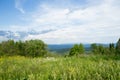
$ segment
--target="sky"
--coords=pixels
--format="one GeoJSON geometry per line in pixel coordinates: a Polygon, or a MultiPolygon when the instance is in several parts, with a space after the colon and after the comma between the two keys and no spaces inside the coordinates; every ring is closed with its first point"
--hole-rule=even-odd
{"type": "Polygon", "coordinates": [[[34,30],[40,32],[44,31],[48,31],[49,32],[37,35],[31,35],[27,36],[24,40],[35,39],[40,39],[49,44],[55,44],[74,43],[113,43],[117,41],[119,39],[120,35],[120,0],[0,0],[0,30],[4,30],[17,31],[25,31],[34,30]]]}

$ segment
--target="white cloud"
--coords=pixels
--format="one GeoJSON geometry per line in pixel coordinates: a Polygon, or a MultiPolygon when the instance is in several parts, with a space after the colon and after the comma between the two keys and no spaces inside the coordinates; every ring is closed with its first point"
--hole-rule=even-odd
{"type": "Polygon", "coordinates": [[[19,25],[12,25],[8,27],[10,27],[10,29],[9,30],[14,32],[15,31],[26,31],[31,30],[27,27],[29,26],[19,25]]]}
{"type": "Polygon", "coordinates": [[[19,10],[20,12],[24,14],[25,12],[23,8],[23,4],[25,0],[15,0],[15,8],[19,10]]]}
{"type": "Polygon", "coordinates": [[[50,11],[42,16],[38,17],[35,19],[36,23],[43,23],[41,24],[46,23],[52,23],[63,24],[63,23],[67,21],[65,21],[67,17],[68,12],[69,14],[69,9],[63,9],[53,10],[51,9],[50,11]],[[64,21],[63,22],[63,20],[64,20],[64,21]]]}
{"type": "MultiPolygon", "coordinates": [[[[87,8],[81,8],[81,7],[71,11],[71,9],[69,8],[56,8],[50,7],[45,4],[43,4],[37,8],[36,12],[32,13],[29,17],[29,18],[27,17],[30,21],[29,27],[29,28],[38,30],[42,31],[43,30],[56,29],[56,31],[53,31],[45,34],[35,35],[37,36],[30,35],[24,39],[34,39],[38,38],[43,40],[47,43],[72,43],[85,42],[89,43],[90,42],[115,42],[120,36],[120,32],[119,34],[120,28],[120,11],[119,9],[120,7],[118,3],[120,3],[120,1],[118,0],[102,0],[98,5],[99,0],[96,0],[96,3],[92,0],[87,0],[91,3],[88,4],[94,4],[86,7],[87,8]],[[95,5],[96,4],[97,2],[97,5],[95,5]]],[[[58,5],[60,6],[59,3],[58,5]]]]}
{"type": "Polygon", "coordinates": [[[0,37],[0,42],[3,41],[8,40],[8,38],[1,36],[0,37]]]}
{"type": "MultiPolygon", "coordinates": [[[[95,30],[91,28],[92,29],[88,29],[88,27],[87,27],[88,25],[83,25],[85,26],[81,25],[83,26],[76,26],[75,28],[73,27],[69,28],[71,27],[65,28],[51,32],[45,34],[35,35],[30,35],[24,39],[27,39],[25,40],[34,39],[41,39],[47,43],[50,44],[54,44],[54,43],[58,44],[67,43],[81,43],[79,42],[86,43],[91,43],[98,42],[102,43],[113,42],[117,41],[118,37],[119,39],[120,34],[118,34],[119,29],[120,30],[119,26],[117,29],[114,29],[110,28],[112,29],[107,28],[107,27],[104,29],[102,27],[96,30],[95,28],[95,30]],[[107,29],[108,29],[110,30],[108,31],[107,29]],[[117,34],[119,35],[116,35],[117,34]]],[[[90,27],[94,26],[95,25],[91,25],[90,27]]]]}

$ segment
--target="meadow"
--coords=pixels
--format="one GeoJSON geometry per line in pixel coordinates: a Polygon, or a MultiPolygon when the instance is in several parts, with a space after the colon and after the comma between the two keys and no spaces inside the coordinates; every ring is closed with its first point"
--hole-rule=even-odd
{"type": "Polygon", "coordinates": [[[119,57],[115,57],[97,56],[93,55],[91,56],[83,55],[85,56],[75,57],[62,57],[54,58],[56,57],[38,58],[31,58],[18,56],[8,57],[1,57],[0,60],[0,80],[120,80],[120,62],[119,57]]]}

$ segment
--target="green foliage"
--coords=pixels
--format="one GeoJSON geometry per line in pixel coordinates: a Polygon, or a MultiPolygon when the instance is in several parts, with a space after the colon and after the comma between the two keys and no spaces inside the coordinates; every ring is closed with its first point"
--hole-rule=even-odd
{"type": "Polygon", "coordinates": [[[83,44],[80,44],[79,47],[79,53],[82,54],[86,51],[85,50],[83,44]]]}
{"type": "Polygon", "coordinates": [[[46,47],[47,47],[45,43],[43,41],[39,40],[33,40],[22,42],[23,41],[15,42],[12,40],[7,40],[9,41],[5,41],[1,43],[0,44],[0,56],[12,56],[19,55],[24,56],[35,57],[42,56],[46,55],[47,52],[46,47]]]}
{"type": "Polygon", "coordinates": [[[29,40],[31,41],[26,41],[25,44],[25,52],[27,56],[37,57],[38,56],[43,56],[47,53],[46,48],[46,46],[43,41],[39,40],[29,40]]]}
{"type": "Polygon", "coordinates": [[[98,52],[103,55],[104,53],[105,55],[105,48],[101,45],[99,45],[98,48],[98,52]]]}
{"type": "Polygon", "coordinates": [[[21,41],[17,42],[16,43],[16,52],[18,55],[25,56],[25,43],[21,41]]]}
{"type": "Polygon", "coordinates": [[[96,43],[92,43],[94,44],[91,44],[91,51],[96,54],[98,53],[97,49],[98,51],[98,47],[96,43]]]}
{"type": "Polygon", "coordinates": [[[116,51],[114,43],[110,43],[109,46],[110,47],[104,47],[103,45],[99,45],[98,43],[98,45],[94,43],[92,44],[91,45],[91,49],[92,53],[96,54],[107,55],[115,55],[116,51]]]}
{"type": "Polygon", "coordinates": [[[79,44],[75,44],[70,50],[69,55],[70,56],[76,55],[77,57],[79,54],[83,54],[85,50],[84,51],[84,46],[81,44],[77,45],[79,44]]]}
{"type": "Polygon", "coordinates": [[[110,43],[109,46],[109,54],[111,55],[115,55],[116,51],[114,43],[110,43]]]}
{"type": "Polygon", "coordinates": [[[58,58],[48,57],[50,58],[28,58],[22,57],[16,56],[18,57],[4,57],[0,58],[0,80],[120,80],[120,61],[112,58],[105,56],[84,56],[79,58],[77,57],[58,58]]]}
{"type": "Polygon", "coordinates": [[[0,54],[10,56],[15,55],[16,51],[15,47],[16,49],[15,42],[12,40],[7,40],[9,41],[4,41],[1,43],[0,44],[0,54]]]}
{"type": "Polygon", "coordinates": [[[109,46],[109,48],[111,51],[115,48],[114,43],[110,43],[109,46]]]}
{"type": "Polygon", "coordinates": [[[120,56],[120,37],[116,44],[116,54],[118,55],[119,54],[120,56]]]}
{"type": "Polygon", "coordinates": [[[96,54],[102,54],[102,56],[105,52],[105,49],[102,45],[98,45],[94,43],[92,45],[91,43],[91,48],[93,53],[96,54]]]}

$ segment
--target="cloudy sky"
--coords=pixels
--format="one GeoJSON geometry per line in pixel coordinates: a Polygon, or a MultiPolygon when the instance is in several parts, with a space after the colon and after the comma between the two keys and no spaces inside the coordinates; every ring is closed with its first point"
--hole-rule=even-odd
{"type": "Polygon", "coordinates": [[[25,40],[30,39],[41,39],[47,43],[50,44],[72,43],[95,43],[93,42],[100,43],[105,43],[116,42],[120,36],[120,0],[0,0],[0,30],[22,31],[26,31],[33,30],[41,32],[44,31],[49,31],[49,32],[37,35],[30,35],[25,38],[25,40]]]}

